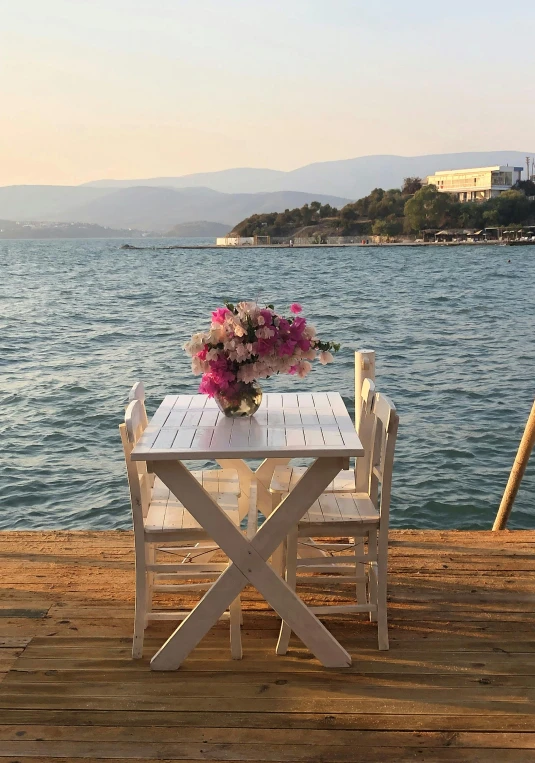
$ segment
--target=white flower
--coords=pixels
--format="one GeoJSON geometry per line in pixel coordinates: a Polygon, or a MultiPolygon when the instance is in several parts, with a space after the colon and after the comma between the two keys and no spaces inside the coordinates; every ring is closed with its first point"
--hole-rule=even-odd
{"type": "Polygon", "coordinates": [[[250,354],[247,349],[247,346],[243,344],[239,344],[236,348],[235,353],[236,351],[236,356],[238,361],[242,361],[246,359],[247,359],[250,354]]]}
{"type": "Polygon", "coordinates": [[[269,327],[265,326],[260,328],[256,329],[256,335],[258,338],[262,338],[267,339],[272,337],[275,333],[274,329],[273,329],[269,327]]]}
{"type": "Polygon", "coordinates": [[[259,309],[257,304],[253,301],[242,301],[236,305],[238,312],[244,314],[253,314],[259,309]]]}
{"type": "Polygon", "coordinates": [[[334,358],[331,352],[327,351],[321,351],[319,355],[319,360],[320,364],[325,365],[329,363],[333,362],[334,358]]]}
{"type": "Polygon", "coordinates": [[[301,378],[306,377],[311,370],[313,366],[307,361],[302,359],[297,365],[297,375],[301,378]]]}
{"type": "Polygon", "coordinates": [[[209,332],[208,337],[208,344],[217,344],[225,339],[225,332],[223,326],[219,324],[213,324],[209,332]]]}
{"type": "Polygon", "coordinates": [[[199,375],[203,373],[206,369],[207,364],[196,356],[192,358],[192,371],[194,375],[199,375]]]}
{"type": "Polygon", "coordinates": [[[242,337],[246,335],[246,330],[241,322],[238,317],[232,315],[230,318],[231,327],[234,335],[238,337],[242,337]]]}
{"type": "Polygon", "coordinates": [[[256,375],[255,364],[244,364],[239,370],[237,375],[239,380],[248,383],[254,381],[257,377],[256,375]]]}
{"type": "Polygon", "coordinates": [[[187,353],[191,356],[195,355],[203,349],[205,344],[208,340],[208,336],[203,332],[196,332],[189,341],[185,343],[184,348],[187,353]]]}

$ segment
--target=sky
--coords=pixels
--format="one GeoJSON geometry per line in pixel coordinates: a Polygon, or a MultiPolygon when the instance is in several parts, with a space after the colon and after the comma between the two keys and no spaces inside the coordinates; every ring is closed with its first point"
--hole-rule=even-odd
{"type": "Polygon", "coordinates": [[[101,0],[0,0],[0,184],[77,184],[96,179],[172,176],[237,167],[267,167],[284,171],[315,162],[378,154],[416,155],[475,150],[527,150],[534,148],[535,3],[531,0],[450,0],[446,3],[419,0],[101,0]]]}

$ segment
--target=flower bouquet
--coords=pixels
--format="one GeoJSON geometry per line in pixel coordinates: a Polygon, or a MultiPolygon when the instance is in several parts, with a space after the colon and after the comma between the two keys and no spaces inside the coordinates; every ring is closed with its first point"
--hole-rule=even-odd
{"type": "Polygon", "coordinates": [[[339,344],[321,341],[316,334],[316,329],[301,316],[302,308],[297,302],[290,306],[290,316],[286,317],[276,313],[273,304],[262,307],[251,301],[234,304],[228,302],[213,312],[209,331],[195,333],[183,348],[192,358],[192,372],[197,375],[202,374],[199,392],[215,398],[220,409],[228,416],[248,416],[256,412],[263,397],[257,380],[281,373],[306,377],[312,368],[311,361],[317,358],[322,365],[333,361],[332,351],[336,352],[341,348],[339,344]]]}

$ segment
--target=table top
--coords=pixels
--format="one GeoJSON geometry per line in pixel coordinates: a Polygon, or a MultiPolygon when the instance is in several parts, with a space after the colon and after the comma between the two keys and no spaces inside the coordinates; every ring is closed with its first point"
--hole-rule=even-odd
{"type": "Polygon", "coordinates": [[[215,401],[204,395],[181,395],[165,397],[130,456],[135,460],[208,460],[231,458],[308,457],[354,457],[363,455],[364,451],[341,396],[335,392],[320,393],[272,393],[264,394],[261,406],[254,416],[242,418],[227,418],[219,409],[215,401]]]}

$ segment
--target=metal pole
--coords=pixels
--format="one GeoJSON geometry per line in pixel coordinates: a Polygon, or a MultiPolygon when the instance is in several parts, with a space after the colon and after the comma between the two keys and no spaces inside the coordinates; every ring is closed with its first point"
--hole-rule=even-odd
{"type": "Polygon", "coordinates": [[[502,499],[492,530],[504,530],[508,519],[532,450],[535,443],[535,401],[534,401],[518,450],[502,499]]]}
{"type": "Polygon", "coordinates": [[[375,382],[375,351],[364,349],[355,352],[355,425],[358,432],[360,421],[360,399],[363,380],[368,378],[375,382]]]}

